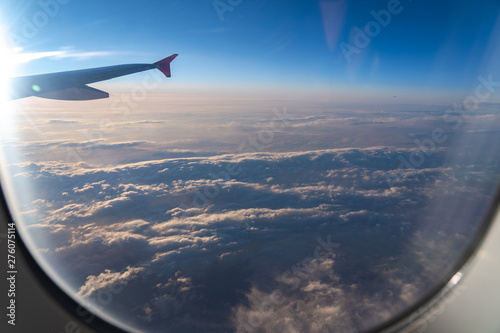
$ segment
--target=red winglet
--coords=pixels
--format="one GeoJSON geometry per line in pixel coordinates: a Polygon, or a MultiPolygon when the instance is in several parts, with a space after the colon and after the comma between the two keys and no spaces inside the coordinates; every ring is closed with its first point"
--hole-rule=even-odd
{"type": "Polygon", "coordinates": [[[154,63],[161,72],[167,77],[171,77],[170,63],[178,56],[178,54],[174,54],[166,58],[155,63],[154,63]]]}

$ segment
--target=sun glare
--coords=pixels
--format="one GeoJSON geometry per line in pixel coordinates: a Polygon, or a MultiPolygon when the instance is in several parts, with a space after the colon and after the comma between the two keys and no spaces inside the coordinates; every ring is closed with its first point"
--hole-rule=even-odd
{"type": "Polygon", "coordinates": [[[16,60],[18,53],[22,51],[22,48],[11,48],[5,38],[6,34],[4,29],[0,26],[0,102],[1,103],[0,110],[0,123],[2,134],[0,139],[4,139],[9,136],[14,127],[13,126],[13,110],[12,105],[9,101],[11,94],[11,89],[10,80],[15,74],[15,70],[17,62],[16,60]]]}
{"type": "Polygon", "coordinates": [[[1,34],[2,38],[0,40],[0,72],[2,76],[1,79],[1,88],[0,92],[2,95],[2,100],[6,100],[8,96],[9,86],[9,80],[14,74],[14,66],[16,62],[16,54],[19,50],[10,48],[3,37],[7,34],[3,33],[1,34]]]}

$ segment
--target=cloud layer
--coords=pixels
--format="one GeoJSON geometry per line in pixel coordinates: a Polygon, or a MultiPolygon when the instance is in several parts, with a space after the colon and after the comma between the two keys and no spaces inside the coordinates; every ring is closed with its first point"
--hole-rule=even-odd
{"type": "MultiPolygon", "coordinates": [[[[121,308],[120,318],[131,325],[160,331],[167,321],[172,330],[195,331],[204,327],[223,330],[238,327],[244,331],[303,331],[360,330],[386,319],[417,299],[441,277],[434,272],[437,263],[444,271],[457,251],[464,247],[475,216],[469,207],[478,207],[490,194],[487,189],[463,187],[465,174],[445,163],[446,151],[437,152],[431,159],[435,167],[416,169],[392,185],[388,181],[397,170],[399,156],[410,153],[411,149],[366,148],[325,150],[290,153],[261,153],[229,154],[147,161],[106,168],[61,162],[24,164],[15,167],[15,180],[48,190],[35,203],[38,209],[25,212],[26,221],[32,221],[28,232],[38,235],[36,245],[51,264],[64,273],[77,296],[97,301],[99,294],[119,286],[123,287],[109,307],[115,310],[121,308]],[[420,212],[434,210],[444,200],[453,204],[466,195],[469,200],[450,215],[436,214],[422,218],[420,212]],[[320,243],[336,244],[326,256],[314,257],[320,243]],[[262,310],[262,304],[273,309],[262,310]]],[[[469,171],[476,168],[478,177],[488,177],[478,166],[468,165],[469,171]]]]}
{"type": "Polygon", "coordinates": [[[24,233],[31,235],[32,245],[78,299],[132,327],[153,332],[229,332],[304,332],[359,331],[381,323],[416,301],[440,281],[470,240],[486,211],[498,181],[498,154],[488,154],[494,147],[482,144],[498,132],[479,130],[498,122],[496,114],[487,110],[462,128],[462,136],[454,135],[449,123],[443,132],[450,137],[445,144],[429,146],[430,129],[443,127],[442,112],[435,106],[422,111],[414,106],[388,108],[383,112],[317,107],[305,113],[290,109],[286,118],[275,120],[276,112],[257,110],[255,114],[237,113],[231,116],[221,104],[215,116],[202,115],[200,103],[188,109],[165,112],[154,109],[147,114],[113,119],[113,129],[95,126],[102,123],[99,108],[83,120],[75,110],[58,117],[52,112],[31,120],[47,133],[42,140],[26,128],[20,131],[30,140],[5,142],[7,149],[17,150],[24,158],[8,168],[16,186],[28,193],[19,197],[24,233]]]}

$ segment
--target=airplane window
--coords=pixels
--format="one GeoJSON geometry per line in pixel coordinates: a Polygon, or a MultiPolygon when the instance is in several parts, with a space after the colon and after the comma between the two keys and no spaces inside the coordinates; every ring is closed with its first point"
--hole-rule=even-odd
{"type": "Polygon", "coordinates": [[[498,66],[500,26],[498,1],[359,0],[285,1],[270,0],[160,1],[119,1],[21,0],[0,5],[2,39],[1,52],[3,106],[0,123],[2,187],[20,237],[44,272],[70,297],[93,313],[81,312],[80,319],[91,324],[95,315],[126,331],[157,332],[358,332],[382,328],[419,306],[452,278],[486,224],[500,181],[500,70],[498,66]]]}

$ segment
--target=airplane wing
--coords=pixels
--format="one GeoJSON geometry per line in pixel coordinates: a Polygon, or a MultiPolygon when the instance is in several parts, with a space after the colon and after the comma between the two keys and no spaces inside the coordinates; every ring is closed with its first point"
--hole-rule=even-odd
{"type": "Polygon", "coordinates": [[[90,100],[110,97],[108,93],[88,86],[86,85],[93,83],[152,69],[158,69],[167,77],[171,77],[170,64],[179,54],[174,54],[153,64],[130,64],[113,66],[79,70],[28,76],[18,77],[11,79],[11,99],[16,99],[34,96],[51,99],[64,100],[90,100]]]}

